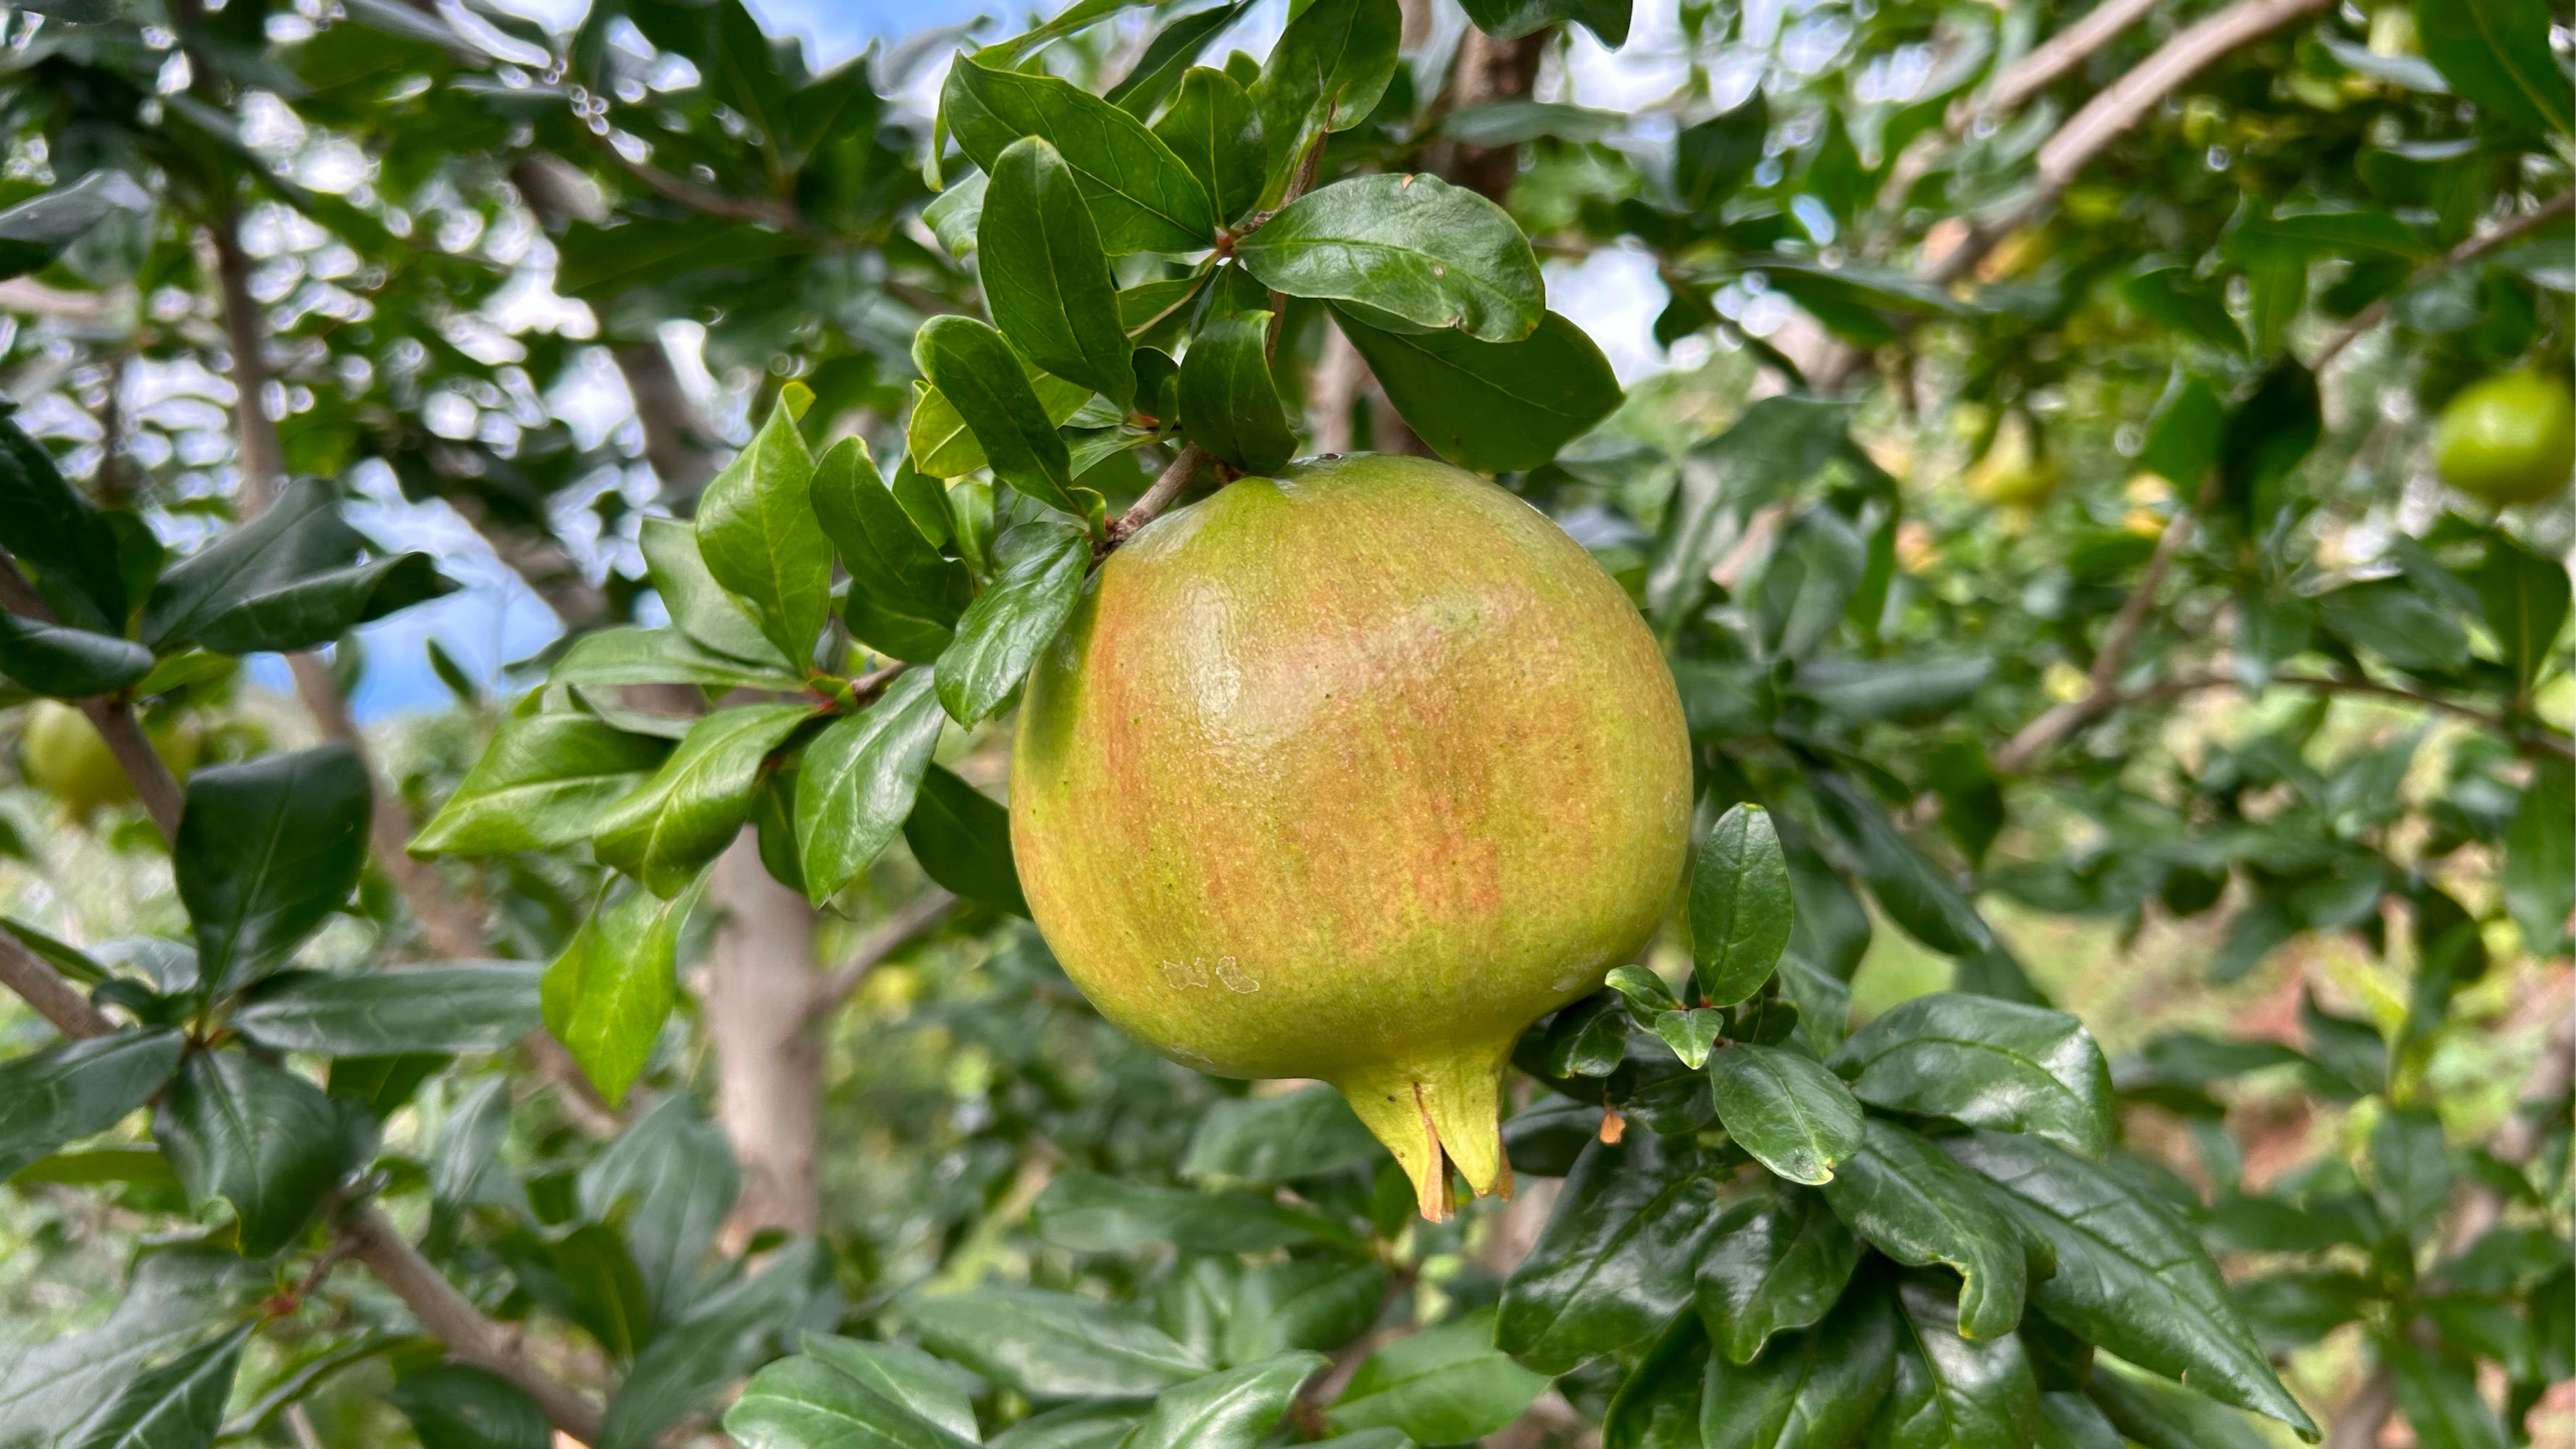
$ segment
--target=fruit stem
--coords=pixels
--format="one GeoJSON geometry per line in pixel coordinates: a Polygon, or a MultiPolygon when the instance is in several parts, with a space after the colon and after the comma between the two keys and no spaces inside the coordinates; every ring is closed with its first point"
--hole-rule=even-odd
{"type": "Polygon", "coordinates": [[[1440,1222],[1455,1216],[1456,1200],[1449,1170],[1453,1165],[1477,1195],[1511,1196],[1514,1184],[1500,1144],[1499,1115],[1501,1069],[1505,1052],[1476,1049],[1444,1061],[1395,1063],[1346,1076],[1335,1083],[1363,1121],[1396,1158],[1415,1188],[1419,1210],[1426,1220],[1440,1222]]]}

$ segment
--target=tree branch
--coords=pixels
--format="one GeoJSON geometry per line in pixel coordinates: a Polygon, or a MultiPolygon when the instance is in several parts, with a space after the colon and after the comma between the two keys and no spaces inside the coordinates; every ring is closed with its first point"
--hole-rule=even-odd
{"type": "MultiPolygon", "coordinates": [[[[2422,266],[2408,277],[2399,291],[2410,290],[2439,275],[2487,256],[2550,222],[2576,211],[2576,191],[2569,191],[2535,209],[2512,218],[2485,235],[2465,241],[2444,256],[2422,266]]],[[[2323,344],[2311,364],[2311,372],[2321,373],[2346,347],[2387,318],[2392,299],[2384,297],[2363,309],[2323,344]]]]}
{"type": "Polygon", "coordinates": [[[892,953],[935,923],[957,903],[956,896],[935,886],[891,915],[865,938],[849,958],[816,985],[811,1011],[818,1016],[827,1015],[839,1008],[870,971],[892,953]]]}
{"type": "Polygon", "coordinates": [[[1191,481],[1212,459],[1211,455],[1196,443],[1186,445],[1137,502],[1107,526],[1103,553],[1120,545],[1171,505],[1191,481]]]}
{"type": "MultiPolygon", "coordinates": [[[[2525,748],[2565,759],[2576,759],[2576,741],[2549,728],[2519,728],[2504,715],[2377,681],[2358,677],[2275,674],[2269,682],[2277,686],[2312,689],[2328,693],[2359,694],[2391,699],[2445,713],[2492,730],[2525,748]]],[[[2112,707],[2212,689],[2243,689],[2243,681],[2226,675],[2203,675],[2159,682],[2118,694],[2100,713],[2112,707]]]]}
{"type": "Polygon", "coordinates": [[[2013,110],[2082,64],[2129,27],[2157,7],[2161,0],[2103,0],[2093,9],[2000,73],[1984,94],[1954,106],[1946,119],[1952,132],[1964,131],[1975,118],[2013,110]]]}
{"type": "Polygon", "coordinates": [[[263,511],[284,479],[284,460],[276,424],[266,411],[266,395],[271,378],[265,353],[266,335],[259,308],[248,287],[252,262],[240,244],[238,204],[228,200],[221,215],[208,227],[231,359],[230,378],[236,391],[235,411],[240,479],[237,513],[246,519],[263,511]]]}
{"type": "MultiPolygon", "coordinates": [[[[129,703],[117,696],[96,696],[75,701],[135,786],[137,797],[166,840],[174,842],[184,801],[180,786],[143,731],[129,703]]],[[[51,606],[5,550],[0,550],[0,608],[43,623],[58,623],[51,606]]]]}
{"type": "Polygon", "coordinates": [[[107,1035],[118,1027],[66,978],[23,943],[15,934],[0,928],[0,984],[21,997],[65,1037],[83,1039],[107,1035]]]}

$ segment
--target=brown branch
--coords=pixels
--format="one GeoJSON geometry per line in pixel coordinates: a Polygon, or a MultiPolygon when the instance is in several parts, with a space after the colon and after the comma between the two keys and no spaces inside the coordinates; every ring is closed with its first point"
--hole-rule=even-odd
{"type": "Polygon", "coordinates": [[[2013,110],[2081,65],[2130,26],[2154,9],[2162,0],[2102,0],[2096,7],[1998,74],[1986,93],[1953,106],[1946,119],[1952,132],[1964,131],[1974,119],[2013,110]]]}
{"type": "Polygon", "coordinates": [[[818,1016],[835,1012],[874,967],[939,920],[956,904],[957,898],[946,890],[935,887],[898,909],[863,940],[851,956],[817,984],[811,1009],[818,1016]]]}
{"type": "Polygon", "coordinates": [[[1169,507],[1198,473],[1212,461],[1212,455],[1195,442],[1186,445],[1137,502],[1107,526],[1103,552],[1116,548],[1169,507]]]}
{"type": "Polygon", "coordinates": [[[236,511],[245,520],[263,511],[282,483],[285,469],[282,449],[275,421],[266,411],[266,395],[271,378],[265,353],[266,331],[260,310],[248,287],[252,262],[240,244],[238,205],[228,201],[221,215],[207,228],[215,261],[223,318],[231,356],[230,379],[236,391],[234,409],[239,450],[240,487],[236,511]]]}
{"type": "Polygon", "coordinates": [[[606,135],[598,135],[601,147],[622,169],[665,198],[719,219],[765,224],[802,237],[813,238],[819,233],[793,204],[774,198],[743,196],[713,190],[642,161],[627,158],[606,135]]]}
{"type": "Polygon", "coordinates": [[[2381,1431],[2395,1410],[2392,1375],[2384,1365],[2373,1369],[2345,1402],[2329,1419],[2325,1436],[2317,1449],[2375,1449],[2381,1431]]]}
{"type": "MultiPolygon", "coordinates": [[[[2444,256],[2422,265],[2406,279],[2399,291],[2409,290],[2443,273],[2483,258],[2554,220],[2576,211],[2576,190],[2559,195],[2531,212],[2519,214],[2485,235],[2465,241],[2444,256]]],[[[2383,297],[2358,313],[2322,345],[2310,367],[2312,372],[2321,373],[2349,345],[2388,317],[2392,299],[2383,297]]]]}
{"type": "MultiPolygon", "coordinates": [[[[2312,689],[2328,693],[2357,694],[2390,699],[2445,713],[2494,731],[2528,749],[2576,761],[2576,741],[2547,727],[2519,727],[2503,714],[2374,680],[2349,676],[2274,675],[2268,681],[2275,686],[2312,689]]],[[[2158,682],[2119,694],[2111,703],[2113,707],[2213,689],[2244,689],[2243,681],[2226,675],[2205,675],[2158,682]]]]}
{"type": "Polygon", "coordinates": [[[98,1009],[80,990],[21,941],[15,934],[0,928],[0,984],[21,997],[65,1037],[83,1039],[107,1035],[117,1029],[115,1022],[98,1009]]]}

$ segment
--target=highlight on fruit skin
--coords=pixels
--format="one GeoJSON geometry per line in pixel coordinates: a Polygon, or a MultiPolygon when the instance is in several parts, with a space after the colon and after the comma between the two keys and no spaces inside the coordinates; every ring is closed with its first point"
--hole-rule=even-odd
{"type": "MultiPolygon", "coordinates": [[[[19,768],[26,781],[54,799],[72,819],[85,822],[100,809],[133,801],[136,792],[128,775],[90,721],[76,706],[55,700],[37,700],[28,710],[19,737],[19,768]]],[[[193,718],[181,716],[148,725],[146,737],[174,774],[183,778],[198,762],[204,746],[204,731],[193,718]]]]}
{"type": "Polygon", "coordinates": [[[1032,670],[1020,711],[1010,787],[1013,853],[1034,920],[1071,977],[1112,1022],[1176,1061],[1223,1076],[1330,1080],[1398,1159],[1431,1219],[1452,1213],[1451,1164],[1479,1195],[1511,1188],[1498,1128],[1504,1059],[1529,1022],[1594,990],[1655,933],[1681,880],[1691,800],[1687,731],[1667,665],[1632,603],[1588,553],[1541,513],[1487,480],[1425,458],[1352,454],[1291,465],[1274,478],[1247,477],[1146,527],[1105,560],[1066,628],[1032,670]]]}
{"type": "Polygon", "coordinates": [[[2446,484],[2498,506],[2539,502],[2565,489],[2576,466],[2576,403],[2565,378],[2546,378],[2531,370],[2495,374],[2463,388],[2441,412],[2432,434],[2435,464],[2446,484]]]}

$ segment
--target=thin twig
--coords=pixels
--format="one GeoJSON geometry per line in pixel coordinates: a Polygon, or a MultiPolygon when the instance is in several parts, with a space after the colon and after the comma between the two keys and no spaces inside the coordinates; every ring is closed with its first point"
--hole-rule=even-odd
{"type": "MultiPolygon", "coordinates": [[[[2465,241],[2445,255],[2416,269],[2398,291],[2412,290],[2436,276],[2485,257],[2550,222],[2576,211],[2576,190],[2562,194],[2534,210],[2512,218],[2485,235],[2465,241]]],[[[2383,321],[2391,310],[2391,298],[2383,297],[2363,309],[2323,344],[2311,364],[2311,372],[2320,373],[2353,342],[2383,321]]]]}
{"type": "Polygon", "coordinates": [[[19,996],[67,1038],[84,1039],[107,1035],[118,1027],[71,983],[9,931],[0,930],[0,984],[19,996]]]}
{"type": "Polygon", "coordinates": [[[266,411],[266,394],[271,380],[265,351],[266,333],[260,310],[248,287],[252,264],[239,239],[239,205],[228,200],[222,213],[208,228],[231,359],[230,380],[234,386],[240,481],[236,510],[245,519],[265,509],[285,474],[282,447],[275,423],[266,411]]]}
{"type": "Polygon", "coordinates": [[[2013,110],[2082,64],[2129,27],[2155,8],[2162,0],[2103,0],[2090,11],[1997,75],[1990,87],[1981,95],[1954,105],[1947,119],[1952,132],[1964,131],[1978,116],[1992,116],[2013,110]]]}
{"type": "Polygon", "coordinates": [[[818,1017],[836,1010],[878,964],[944,916],[956,904],[957,898],[948,891],[936,887],[904,905],[868,935],[848,959],[817,984],[813,1010],[818,1017]]]}
{"type": "MultiPolygon", "coordinates": [[[[2445,713],[2490,729],[2526,748],[2563,759],[2576,760],[2576,741],[2547,727],[2520,727],[2504,715],[2398,686],[2360,677],[2274,674],[2268,682],[2274,686],[2309,689],[2327,693],[2358,694],[2390,699],[2445,713]]],[[[2206,675],[2163,681],[2117,694],[2104,709],[2214,689],[2244,689],[2244,681],[2225,675],[2206,675]]]]}
{"type": "Polygon", "coordinates": [[[1169,507],[1193,479],[1212,459],[1212,455],[1194,442],[1186,445],[1137,502],[1107,526],[1103,553],[1116,548],[1169,507]]]}

